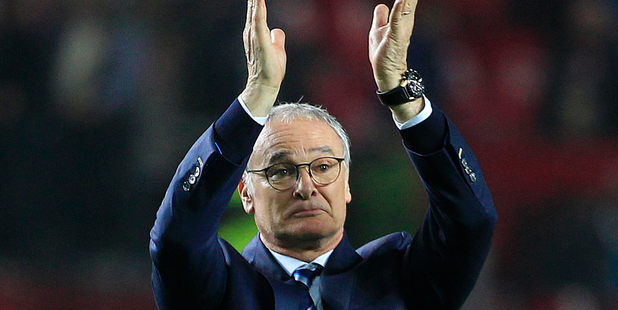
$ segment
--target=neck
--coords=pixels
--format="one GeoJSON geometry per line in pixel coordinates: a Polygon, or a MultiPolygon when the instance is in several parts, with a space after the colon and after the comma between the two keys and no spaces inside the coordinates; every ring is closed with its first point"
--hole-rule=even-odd
{"type": "Polygon", "coordinates": [[[278,242],[270,242],[264,238],[264,234],[260,234],[260,238],[266,247],[271,250],[280,254],[295,258],[305,262],[310,262],[314,260],[318,257],[335,248],[339,244],[343,237],[343,231],[326,240],[307,240],[292,242],[287,242],[279,240],[278,242]]]}

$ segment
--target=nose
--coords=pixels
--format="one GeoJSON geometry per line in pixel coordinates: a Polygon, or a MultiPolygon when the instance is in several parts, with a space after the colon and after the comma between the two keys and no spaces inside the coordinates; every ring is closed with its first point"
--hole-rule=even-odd
{"type": "Polygon", "coordinates": [[[310,175],[308,166],[302,166],[297,168],[299,173],[297,182],[295,186],[294,195],[298,198],[302,200],[306,200],[313,196],[317,195],[317,189],[310,175]],[[301,169],[306,168],[307,169],[301,169]]]}

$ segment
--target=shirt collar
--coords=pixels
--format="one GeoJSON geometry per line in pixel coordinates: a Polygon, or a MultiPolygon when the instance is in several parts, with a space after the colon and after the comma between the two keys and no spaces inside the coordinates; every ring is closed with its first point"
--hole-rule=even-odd
{"type": "MultiPolygon", "coordinates": [[[[295,258],[280,254],[268,249],[273,255],[277,261],[284,269],[288,274],[288,275],[292,275],[294,271],[298,268],[307,264],[307,262],[302,261],[295,258]]],[[[329,258],[333,251],[332,249],[318,257],[311,262],[318,264],[324,268],[329,258]]]]}

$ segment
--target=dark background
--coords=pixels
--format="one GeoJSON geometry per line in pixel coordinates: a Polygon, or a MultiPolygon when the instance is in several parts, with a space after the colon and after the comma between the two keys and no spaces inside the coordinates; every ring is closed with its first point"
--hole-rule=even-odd
{"type": "MultiPolygon", "coordinates": [[[[246,3],[242,1],[0,0],[0,309],[155,309],[150,286],[148,234],[165,189],[185,151],[242,90],[246,76],[242,37],[246,3]]],[[[457,124],[477,153],[500,214],[493,250],[477,286],[464,309],[618,309],[618,3],[613,0],[421,0],[408,63],[425,77],[428,97],[457,124]]],[[[415,231],[426,209],[426,198],[405,155],[388,111],[378,103],[367,54],[367,36],[375,0],[268,0],[270,26],[283,28],[287,32],[288,71],[279,99],[321,104],[341,120],[352,138],[351,204],[346,228],[355,246],[392,231],[415,231]]],[[[256,229],[234,199],[220,232],[240,249],[256,229]]]]}

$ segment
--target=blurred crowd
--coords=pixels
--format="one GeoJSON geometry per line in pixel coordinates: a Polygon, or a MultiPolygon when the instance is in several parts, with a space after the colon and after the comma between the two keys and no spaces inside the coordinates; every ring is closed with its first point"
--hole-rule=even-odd
{"type": "MultiPolygon", "coordinates": [[[[0,309],[155,309],[149,284],[148,233],[168,183],[185,151],[242,90],[246,76],[242,37],[246,2],[242,1],[148,0],[1,0],[0,9],[0,309]]],[[[483,274],[465,309],[580,310],[618,310],[618,2],[611,0],[420,0],[408,64],[424,75],[429,99],[456,123],[477,154],[494,197],[500,217],[493,249],[483,274]]],[[[279,99],[320,104],[341,120],[352,138],[352,193],[347,230],[357,245],[394,229],[415,230],[427,204],[418,181],[403,185],[397,179],[412,173],[387,110],[378,103],[367,54],[367,36],[376,0],[268,0],[270,26],[283,28],[287,34],[288,70],[279,99]]],[[[242,216],[240,209],[230,208],[232,216],[242,216]]]]}

